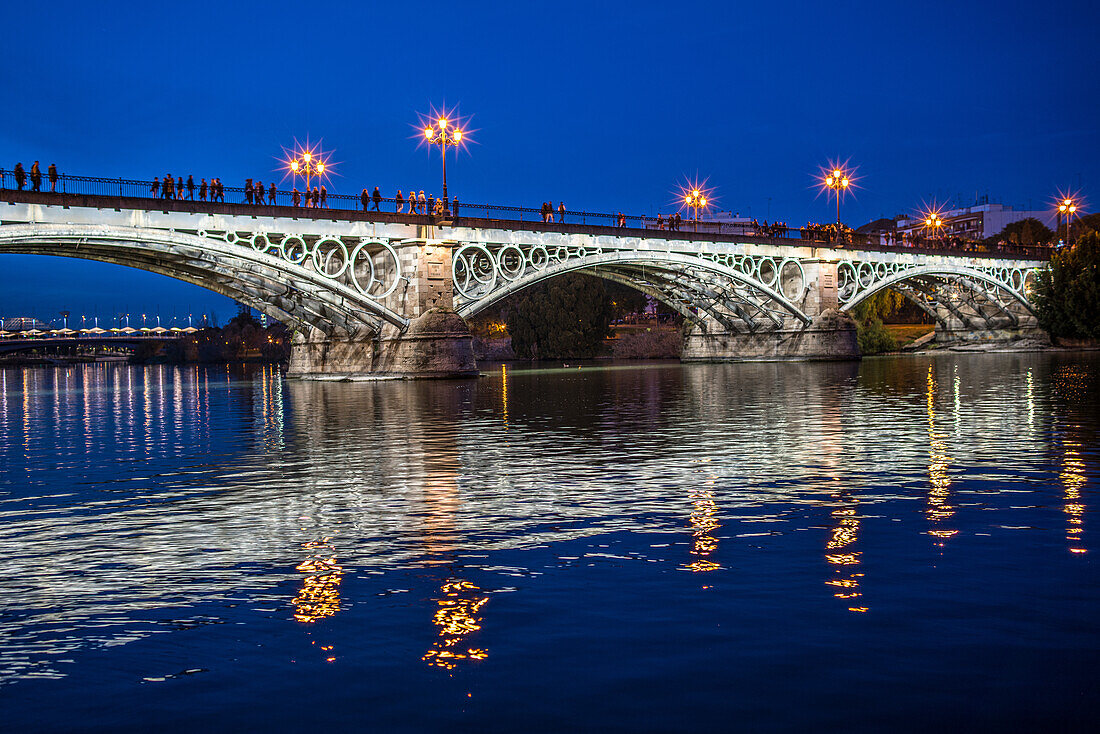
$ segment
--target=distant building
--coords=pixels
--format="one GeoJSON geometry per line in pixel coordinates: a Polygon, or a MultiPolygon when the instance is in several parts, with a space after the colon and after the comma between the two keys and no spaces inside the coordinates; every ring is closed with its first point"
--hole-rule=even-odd
{"type": "MultiPolygon", "coordinates": [[[[954,209],[940,213],[944,223],[943,227],[937,232],[937,236],[950,237],[958,237],[971,240],[982,240],[1000,233],[1009,224],[1029,218],[1035,218],[1053,230],[1056,225],[1057,212],[1050,210],[1017,210],[1010,206],[985,203],[968,207],[954,209]]],[[[896,230],[898,234],[910,234],[927,235],[925,219],[901,217],[897,219],[896,230]]]]}

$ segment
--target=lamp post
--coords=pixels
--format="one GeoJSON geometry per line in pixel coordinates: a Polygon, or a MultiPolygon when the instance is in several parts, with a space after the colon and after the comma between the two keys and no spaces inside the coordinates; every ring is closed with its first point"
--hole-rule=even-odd
{"type": "Polygon", "coordinates": [[[840,212],[840,198],[843,192],[849,187],[850,181],[848,173],[839,168],[834,168],[831,172],[827,174],[824,180],[825,185],[834,191],[836,197],[837,225],[838,236],[839,234],[841,225],[840,212]]]}
{"type": "Polygon", "coordinates": [[[684,195],[684,204],[689,208],[694,210],[693,215],[693,232],[697,232],[697,226],[699,210],[706,207],[707,201],[705,193],[697,188],[693,188],[684,195]]]}
{"type": "Polygon", "coordinates": [[[443,184],[442,189],[443,199],[446,204],[445,209],[450,207],[448,192],[446,170],[446,151],[448,146],[455,147],[459,146],[463,139],[463,131],[448,121],[446,117],[440,117],[435,123],[427,125],[424,129],[424,140],[430,145],[437,145],[441,146],[443,184]]]}
{"type": "Polygon", "coordinates": [[[1070,224],[1072,217],[1077,211],[1078,205],[1076,201],[1070,197],[1066,197],[1060,202],[1058,210],[1061,216],[1064,216],[1066,225],[1066,245],[1070,245],[1070,224]]]}
{"type": "Polygon", "coordinates": [[[291,159],[289,163],[290,170],[294,176],[303,176],[306,182],[306,192],[312,191],[310,182],[313,177],[322,178],[326,170],[326,163],[319,155],[315,155],[311,150],[305,150],[291,159]]]}
{"type": "Polygon", "coordinates": [[[931,230],[932,234],[931,236],[934,241],[939,231],[944,225],[945,223],[938,213],[932,211],[925,220],[925,230],[931,230]]]}

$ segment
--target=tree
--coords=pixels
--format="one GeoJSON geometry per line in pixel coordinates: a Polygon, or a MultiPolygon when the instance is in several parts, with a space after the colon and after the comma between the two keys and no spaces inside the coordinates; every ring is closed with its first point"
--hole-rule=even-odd
{"type": "Polygon", "coordinates": [[[1040,325],[1053,336],[1100,339],[1100,232],[1092,231],[1082,237],[1072,245],[1054,253],[1048,266],[1039,272],[1033,299],[1040,325]]]}
{"type": "Polygon", "coordinates": [[[537,359],[590,358],[598,355],[609,332],[612,309],[603,281],[595,277],[570,272],[527,288],[512,298],[507,311],[507,326],[513,351],[517,357],[537,359]]]}
{"type": "Polygon", "coordinates": [[[999,233],[986,239],[986,244],[994,244],[1005,242],[1022,245],[1038,245],[1049,244],[1055,240],[1056,235],[1039,220],[1029,217],[1009,224],[999,233]]]}

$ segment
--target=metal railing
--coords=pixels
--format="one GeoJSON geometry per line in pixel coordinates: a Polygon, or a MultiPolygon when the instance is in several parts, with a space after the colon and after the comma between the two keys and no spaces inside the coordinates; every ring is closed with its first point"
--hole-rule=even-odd
{"type": "MultiPolygon", "coordinates": [[[[845,229],[838,234],[834,225],[815,225],[799,228],[777,225],[764,228],[747,223],[682,220],[676,230],[669,229],[669,222],[642,215],[566,210],[563,223],[556,208],[551,211],[551,221],[544,220],[543,210],[538,208],[458,201],[457,212],[446,211],[444,219],[453,222],[455,218],[524,223],[524,229],[545,229],[575,231],[574,227],[661,231],[661,238],[686,239],[701,235],[704,239],[751,238],[788,244],[802,243],[810,246],[855,247],[894,252],[949,253],[1048,259],[1052,248],[1001,243],[994,245],[961,239],[913,237],[902,243],[884,241],[880,234],[868,235],[845,229]]],[[[306,203],[305,191],[299,192],[300,203],[294,202],[294,191],[278,188],[272,202],[269,186],[264,188],[263,204],[255,196],[250,200],[246,187],[222,186],[220,198],[214,202],[209,180],[204,199],[201,181],[190,187],[184,182],[182,190],[177,180],[168,196],[163,181],[77,176],[61,174],[52,182],[47,173],[40,173],[37,187],[29,172],[25,170],[23,186],[18,185],[14,171],[0,168],[0,189],[68,195],[156,201],[162,206],[174,208],[184,203],[197,211],[225,204],[255,208],[292,208],[296,217],[331,218],[333,212],[358,213],[368,219],[377,214],[401,217],[414,221],[439,221],[431,213],[435,199],[427,196],[422,211],[410,212],[410,200],[381,197],[376,203],[368,190],[365,201],[363,196],[327,192],[321,205],[314,207],[306,203]]]]}

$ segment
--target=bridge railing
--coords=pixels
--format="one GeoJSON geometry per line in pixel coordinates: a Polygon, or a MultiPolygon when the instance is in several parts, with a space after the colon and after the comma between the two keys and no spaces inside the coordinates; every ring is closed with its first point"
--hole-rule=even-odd
{"type": "MultiPolygon", "coordinates": [[[[682,220],[677,231],[670,230],[668,220],[642,215],[566,210],[563,222],[555,208],[547,221],[541,208],[460,202],[456,212],[463,217],[506,222],[546,223],[671,232],[673,237],[684,237],[693,234],[757,238],[793,244],[802,243],[813,246],[856,247],[896,252],[988,254],[1048,260],[1051,248],[1003,243],[991,245],[980,242],[914,237],[903,243],[888,241],[880,234],[865,234],[847,230],[837,233],[831,224],[798,228],[776,225],[765,228],[748,223],[682,220]]],[[[402,214],[413,215],[409,198],[398,202],[394,197],[383,197],[375,202],[368,191],[365,203],[362,195],[327,193],[323,205],[315,208],[306,203],[304,190],[299,205],[293,202],[293,191],[278,187],[272,202],[269,186],[264,188],[263,203],[254,197],[250,202],[245,187],[222,186],[220,197],[215,203],[209,181],[205,200],[201,196],[201,180],[189,188],[185,181],[181,190],[177,181],[170,196],[166,195],[163,181],[59,175],[54,183],[43,171],[37,191],[65,194],[185,202],[196,205],[219,203],[253,206],[292,206],[302,211],[294,216],[325,216],[326,211],[402,214]]],[[[29,171],[25,171],[24,186],[19,186],[14,172],[0,168],[0,189],[36,190],[29,171]]],[[[432,205],[426,201],[418,211],[423,215],[431,214],[432,205]]]]}

